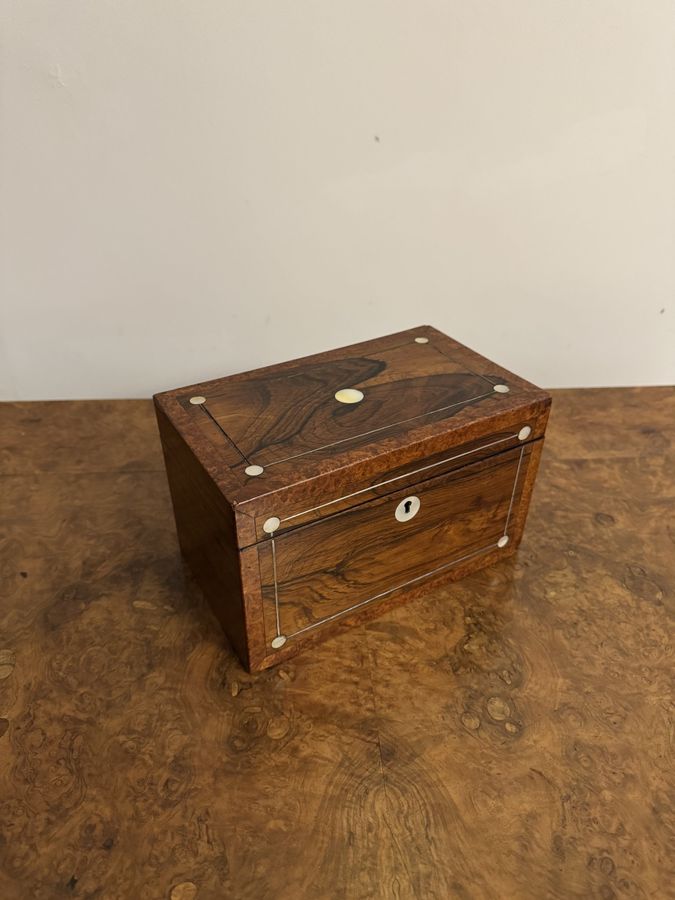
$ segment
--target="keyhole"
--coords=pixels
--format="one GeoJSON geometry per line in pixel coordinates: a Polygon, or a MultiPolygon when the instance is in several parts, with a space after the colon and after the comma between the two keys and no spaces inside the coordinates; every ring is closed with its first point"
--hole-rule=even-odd
{"type": "Polygon", "coordinates": [[[420,508],[420,501],[418,497],[414,496],[410,496],[401,500],[395,510],[395,518],[400,522],[407,522],[416,516],[420,508]]]}

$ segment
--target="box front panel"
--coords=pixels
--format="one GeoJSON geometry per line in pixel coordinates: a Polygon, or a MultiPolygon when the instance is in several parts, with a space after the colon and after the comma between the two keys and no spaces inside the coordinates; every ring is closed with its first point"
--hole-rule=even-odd
{"type": "Polygon", "coordinates": [[[534,444],[513,448],[482,461],[370,501],[323,520],[269,538],[259,546],[259,553],[266,645],[270,653],[353,612],[376,603],[399,589],[414,585],[464,561],[509,546],[509,529],[518,506],[534,444]]]}

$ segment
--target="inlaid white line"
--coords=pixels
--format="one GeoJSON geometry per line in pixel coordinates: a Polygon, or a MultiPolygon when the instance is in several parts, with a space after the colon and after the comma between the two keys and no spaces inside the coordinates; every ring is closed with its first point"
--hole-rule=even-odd
{"type": "Polygon", "coordinates": [[[273,536],[271,540],[272,560],[274,585],[275,611],[277,636],[281,635],[280,622],[280,616],[278,592],[276,557],[275,542],[273,536]]]}
{"type": "MultiPolygon", "coordinates": [[[[441,408],[366,432],[292,456],[268,463],[268,467],[325,449],[347,441],[351,441],[424,417],[467,403],[490,396],[494,396],[494,382],[486,375],[474,371],[466,367],[466,373],[484,381],[492,387],[492,391],[466,400],[460,401],[441,408]]],[[[250,465],[250,459],[244,455],[238,446],[207,407],[206,399],[200,396],[193,399],[200,401],[200,405],[225,438],[240,455],[246,463],[250,465]]],[[[302,372],[290,373],[279,373],[276,380],[295,377],[301,377],[302,372]]],[[[433,348],[452,362],[452,358],[440,347],[433,343],[433,348]]],[[[383,352],[390,352],[408,345],[406,343],[384,348],[383,352]]],[[[248,499],[242,502],[250,502],[266,495],[268,492],[248,499]]]]}
{"type": "Polygon", "coordinates": [[[507,441],[517,436],[515,433],[488,443],[456,455],[441,460],[383,481],[370,485],[367,487],[332,500],[289,516],[282,518],[280,522],[286,522],[323,508],[346,499],[350,499],[354,497],[377,488],[428,470],[448,462],[464,457],[507,441]]]}
{"type": "MultiPolygon", "coordinates": [[[[504,536],[508,538],[507,532],[516,492],[525,448],[525,444],[521,448],[503,534],[498,541],[471,553],[463,556],[385,591],[322,619],[292,633],[285,636],[286,640],[308,631],[366,605],[389,594],[415,583],[463,561],[491,550],[505,546],[504,536]]],[[[275,540],[271,537],[275,603],[275,608],[277,635],[281,635],[280,615],[277,578],[275,540]]],[[[493,444],[487,444],[466,453],[475,452],[493,444]]],[[[501,442],[517,435],[511,435],[497,441],[501,442]]],[[[441,463],[432,464],[425,469],[441,463]]],[[[408,475],[416,473],[411,471],[408,475]]]]}
{"type": "Polygon", "coordinates": [[[507,532],[517,487],[521,467],[525,448],[525,445],[522,445],[520,453],[511,497],[506,519],[503,536],[507,536],[507,532]]]}
{"type": "Polygon", "coordinates": [[[368,431],[355,435],[290,456],[267,463],[265,468],[269,468],[276,465],[335,446],[344,442],[355,441],[361,438],[422,418],[447,410],[459,405],[467,404],[486,397],[494,396],[494,390],[490,392],[470,398],[415,416],[368,431]]]}
{"type": "Polygon", "coordinates": [[[493,543],[488,546],[461,557],[405,582],[345,609],[326,617],[291,634],[287,635],[287,638],[291,638],[308,631],[357,609],[398,590],[422,580],[443,570],[475,556],[479,555],[495,548],[497,544],[493,543]]]}

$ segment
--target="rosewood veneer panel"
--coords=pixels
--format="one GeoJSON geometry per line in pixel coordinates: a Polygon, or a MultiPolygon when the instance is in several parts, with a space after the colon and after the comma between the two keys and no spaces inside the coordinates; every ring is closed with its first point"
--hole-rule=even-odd
{"type": "Polygon", "coordinates": [[[456,578],[514,552],[520,539],[549,412],[550,395],[426,325],[372,341],[159,394],[155,399],[181,549],[246,667],[257,670],[284,659],[316,640],[388,608],[434,580],[456,578]],[[397,508],[409,500],[415,511],[399,517],[397,508]]]}

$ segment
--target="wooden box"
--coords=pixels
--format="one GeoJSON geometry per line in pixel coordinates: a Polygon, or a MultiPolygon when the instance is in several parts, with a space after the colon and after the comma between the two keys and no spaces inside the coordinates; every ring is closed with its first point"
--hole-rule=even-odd
{"type": "Polygon", "coordinates": [[[241,660],[249,671],[264,669],[347,627],[375,615],[444,579],[456,579],[514,553],[522,535],[551,402],[548,394],[430,327],[423,327],[301,359],[158,394],[154,398],[181,549],[241,660]]]}

